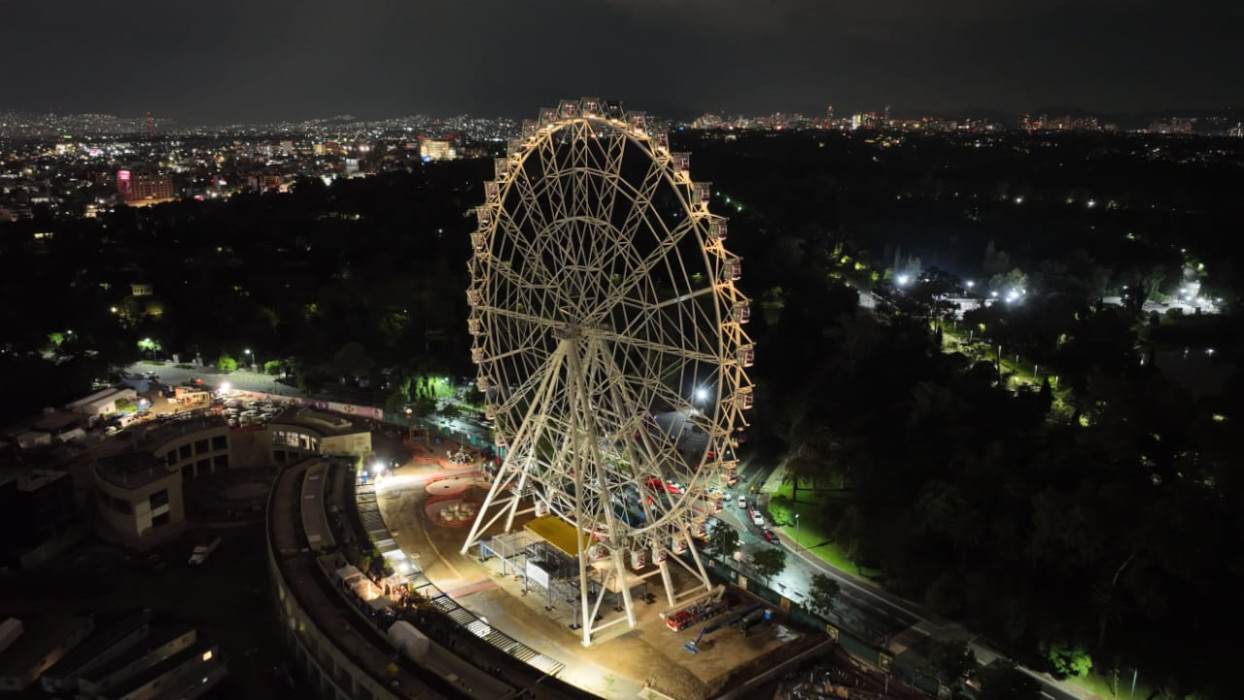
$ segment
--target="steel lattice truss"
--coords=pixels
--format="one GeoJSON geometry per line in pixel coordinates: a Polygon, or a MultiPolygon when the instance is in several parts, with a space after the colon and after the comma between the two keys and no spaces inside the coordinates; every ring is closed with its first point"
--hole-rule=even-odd
{"type": "MultiPolygon", "coordinates": [[[[741,261],[725,250],[726,221],[709,212],[710,186],[690,180],[687,154],[670,153],[665,133],[649,134],[645,117],[587,98],[542,111],[539,122],[525,122],[522,138],[510,141],[507,157],[496,159],[496,179],[485,184],[486,202],[476,210],[479,228],[472,236],[469,330],[474,337],[472,353],[505,460],[463,549],[464,553],[503,515],[507,532],[522,503],[540,515],[550,511],[578,528],[589,543],[580,556],[581,574],[590,565],[612,569],[614,576],[640,576],[650,560],[659,566],[673,605],[666,554],[687,551],[689,534],[701,534],[705,523],[693,506],[733,468],[732,433],[746,424],[741,413],[751,407],[752,389],[745,373],[754,351],[742,327],[751,312],[747,299],[735,288],[741,261]],[[654,414],[676,412],[708,438],[708,449],[684,451],[652,421],[654,414]]],[[[628,586],[622,584],[628,619],[634,624],[628,586]]],[[[695,576],[708,585],[697,557],[695,576]]],[[[583,642],[590,642],[593,625],[586,624],[583,642]]],[[[590,608],[585,583],[582,608],[590,608]]]]}

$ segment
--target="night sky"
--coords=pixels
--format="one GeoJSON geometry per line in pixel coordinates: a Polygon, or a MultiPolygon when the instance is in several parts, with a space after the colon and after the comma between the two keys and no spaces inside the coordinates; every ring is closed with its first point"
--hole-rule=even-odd
{"type": "Polygon", "coordinates": [[[0,10],[0,109],[140,115],[146,111],[190,125],[319,117],[348,113],[368,118],[418,113],[530,116],[561,97],[595,96],[623,100],[628,107],[681,116],[708,110],[751,113],[803,110],[817,115],[830,103],[841,111],[893,108],[900,114],[991,108],[1018,113],[1044,107],[1079,107],[1106,112],[1241,105],[1244,101],[1243,3],[1154,0],[624,0],[355,0],[87,1],[77,0],[7,1],[0,10]]]}

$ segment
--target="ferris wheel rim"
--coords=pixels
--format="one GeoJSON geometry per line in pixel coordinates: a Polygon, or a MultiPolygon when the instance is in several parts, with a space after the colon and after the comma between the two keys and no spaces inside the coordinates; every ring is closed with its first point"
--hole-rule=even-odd
{"type": "MultiPolygon", "coordinates": [[[[514,173],[525,173],[524,166],[531,157],[552,142],[556,135],[577,124],[599,124],[607,126],[615,136],[620,135],[626,139],[621,149],[636,147],[648,160],[649,172],[657,172],[657,182],[652,188],[663,187],[677,196],[677,210],[686,216],[675,226],[670,226],[664,217],[655,217],[662,226],[660,235],[668,239],[677,231],[679,240],[688,235],[696,236],[700,269],[711,274],[714,267],[706,241],[707,222],[713,215],[706,206],[699,206],[693,200],[696,183],[675,171],[668,149],[662,150],[645,134],[638,134],[617,120],[577,116],[558,120],[540,129],[534,137],[528,139],[518,152],[507,154],[511,175],[503,181],[492,181],[497,185],[484,206],[493,210],[489,221],[480,231],[492,246],[498,235],[511,235],[515,232],[504,229],[503,222],[518,228],[508,217],[502,216],[507,200],[523,178],[514,173]]],[[[723,316],[722,300],[712,281],[709,287],[717,303],[713,304],[715,353],[696,358],[707,365],[717,367],[716,396],[711,423],[714,427],[729,432],[735,423],[725,409],[723,395],[733,377],[726,371],[728,339],[720,327],[728,320],[723,316]]],[[[708,459],[702,455],[694,464],[689,464],[685,473],[691,477],[682,494],[659,521],[638,528],[628,523],[625,531],[635,537],[665,527],[669,520],[686,513],[691,489],[708,478],[708,459]]],[[[573,168],[554,171],[557,178],[569,173],[609,178],[616,189],[635,196],[631,200],[633,205],[643,192],[616,174],[593,168],[573,168]]],[[[473,317],[494,319],[503,314],[502,310],[494,305],[480,304],[473,307],[473,317]]],[[[489,352],[480,363],[480,373],[483,378],[486,367],[500,368],[494,359],[505,355],[489,352]]],[[[619,234],[624,233],[605,220],[577,214],[571,218],[606,226],[619,234]]],[[[527,319],[548,330],[557,327],[554,320],[531,316],[527,319]]],[[[686,347],[669,346],[664,348],[672,356],[687,359],[686,347]]],[[[648,477],[633,469],[632,479],[643,493],[642,481],[648,477]]],[[[674,407],[690,407],[691,403],[674,392],[674,407]]],[[[491,272],[495,264],[484,277],[486,287],[495,276],[491,272]]],[[[602,523],[575,523],[585,529],[602,523]]],[[[620,333],[610,340],[627,340],[626,336],[620,333]]],[[[554,225],[563,225],[564,219],[554,219],[554,225]]],[[[644,222],[634,222],[631,227],[638,228],[644,222]]],[[[550,179],[550,174],[542,173],[542,179],[550,179]]],[[[542,161],[541,166],[548,166],[548,161],[542,161]]],[[[550,510],[557,510],[550,501],[550,510]]],[[[588,336],[596,332],[589,329],[588,336]]],[[[651,200],[646,205],[651,208],[651,200]]]]}

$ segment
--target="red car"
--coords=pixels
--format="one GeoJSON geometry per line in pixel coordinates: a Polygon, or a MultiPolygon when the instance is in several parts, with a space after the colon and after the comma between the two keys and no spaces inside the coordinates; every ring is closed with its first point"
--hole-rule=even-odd
{"type": "Polygon", "coordinates": [[[778,540],[777,536],[770,530],[766,529],[763,534],[766,541],[772,543],[776,543],[778,540]]]}

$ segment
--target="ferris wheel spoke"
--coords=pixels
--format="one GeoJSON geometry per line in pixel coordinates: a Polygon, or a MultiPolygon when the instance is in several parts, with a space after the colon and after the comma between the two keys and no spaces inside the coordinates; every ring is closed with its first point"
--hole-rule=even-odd
{"type": "Polygon", "coordinates": [[[709,363],[719,363],[721,358],[715,354],[693,350],[670,343],[651,340],[596,328],[583,330],[584,334],[607,342],[614,345],[652,351],[665,354],[673,358],[682,358],[695,361],[709,363]]]}

